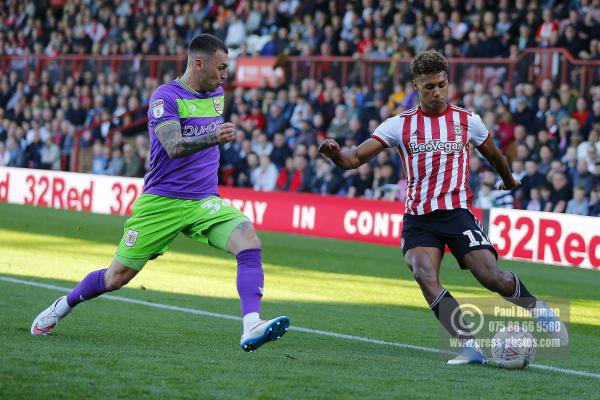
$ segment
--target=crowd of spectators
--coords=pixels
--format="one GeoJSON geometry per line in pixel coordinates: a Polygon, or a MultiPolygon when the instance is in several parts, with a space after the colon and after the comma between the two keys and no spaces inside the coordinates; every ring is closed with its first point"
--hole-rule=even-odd
{"type": "MultiPolygon", "coordinates": [[[[68,169],[76,131],[94,124],[82,137],[81,145],[93,154],[88,173],[142,176],[148,164],[148,136],[132,136],[118,129],[144,116],[149,96],[159,83],[174,78],[172,71],[157,79],[134,73],[124,66],[119,72],[83,68],[61,77],[60,67],[49,62],[37,73],[35,57],[66,54],[95,55],[184,55],[187,41],[205,31],[221,37],[231,49],[232,60],[239,55],[348,55],[356,58],[409,56],[432,47],[451,57],[512,57],[527,47],[565,47],[576,59],[600,59],[600,0],[545,1],[427,0],[419,1],[365,0],[361,2],[327,1],[180,1],[134,0],[7,1],[0,5],[0,56],[30,56],[30,69],[19,58],[0,65],[6,73],[0,74],[0,165],[68,169]]],[[[263,190],[285,190],[402,201],[406,195],[406,183],[398,154],[388,150],[356,171],[340,171],[317,154],[318,141],[330,136],[346,147],[365,141],[380,122],[418,102],[409,77],[393,84],[385,67],[376,71],[372,88],[353,81],[342,87],[335,76],[323,75],[320,80],[306,79],[273,88],[253,89],[234,88],[229,92],[225,118],[239,125],[235,141],[222,147],[221,183],[263,190]]],[[[472,149],[470,185],[476,207],[509,207],[600,215],[600,83],[591,86],[588,93],[579,93],[573,85],[547,80],[538,87],[522,81],[508,91],[499,81],[478,82],[467,80],[450,83],[450,101],[480,114],[517,175],[524,185],[513,193],[496,191],[497,178],[476,151],[472,149]]]]}
{"type": "Polygon", "coordinates": [[[222,38],[231,49],[239,48],[250,54],[275,55],[308,55],[313,54],[352,55],[356,53],[369,57],[391,56],[403,46],[414,54],[434,46],[450,56],[483,57],[508,57],[512,46],[516,52],[528,47],[566,47],[575,57],[597,59],[600,55],[598,46],[600,7],[598,0],[472,0],[468,1],[450,0],[372,0],[352,1],[330,0],[226,0],[222,1],[138,0],[41,0],[34,1],[7,0],[0,9],[0,54],[19,55],[23,54],[44,55],[74,54],[115,55],[178,55],[184,53],[188,42],[198,33],[211,32],[222,38]]]}
{"type": "MultiPolygon", "coordinates": [[[[307,79],[300,84],[271,89],[236,89],[227,106],[227,118],[238,125],[235,141],[222,147],[222,182],[229,185],[252,187],[256,190],[283,190],[403,201],[406,196],[406,180],[397,150],[384,151],[374,160],[356,170],[346,171],[336,168],[319,156],[317,147],[322,138],[333,138],[347,148],[366,140],[380,122],[400,111],[416,105],[417,99],[411,84],[397,85],[394,91],[386,92],[384,87],[368,91],[358,86],[340,88],[330,78],[322,82],[307,79]]],[[[488,95],[476,82],[464,81],[461,89],[450,83],[453,103],[470,109],[481,115],[495,142],[509,160],[515,177],[522,181],[523,186],[512,192],[495,190],[499,183],[497,176],[475,149],[471,148],[469,185],[474,195],[474,205],[481,208],[502,207],[593,215],[600,215],[600,83],[590,88],[591,110],[586,100],[566,83],[556,89],[550,80],[544,80],[539,90],[531,84],[518,84],[513,96],[506,95],[497,84],[488,95]]]]}

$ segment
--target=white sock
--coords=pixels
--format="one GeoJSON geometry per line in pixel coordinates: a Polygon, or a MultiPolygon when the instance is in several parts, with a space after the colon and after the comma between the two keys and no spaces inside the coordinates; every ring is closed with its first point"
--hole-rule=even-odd
{"type": "Polygon", "coordinates": [[[246,332],[253,326],[258,322],[260,321],[259,313],[255,312],[253,312],[247,314],[243,316],[243,324],[244,332],[246,332]]]}
{"type": "Polygon", "coordinates": [[[72,308],[68,305],[66,296],[65,296],[61,298],[60,298],[55,307],[55,310],[57,314],[61,317],[65,316],[70,312],[72,308]]]}

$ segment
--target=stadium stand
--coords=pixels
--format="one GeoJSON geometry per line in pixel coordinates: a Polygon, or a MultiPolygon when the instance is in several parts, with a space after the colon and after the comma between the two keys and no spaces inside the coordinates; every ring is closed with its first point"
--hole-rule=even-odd
{"type": "Polygon", "coordinates": [[[480,114],[499,146],[504,150],[523,186],[511,194],[496,190],[496,178],[474,150],[471,159],[471,187],[477,207],[507,207],[600,216],[600,2],[596,0],[566,1],[450,0],[345,2],[341,1],[200,1],[192,3],[173,1],[86,0],[6,1],[0,5],[0,165],[69,170],[115,175],[142,176],[147,166],[148,141],[144,127],[147,98],[160,83],[174,78],[184,65],[185,44],[198,33],[209,32],[221,37],[231,49],[232,65],[239,56],[275,56],[285,72],[286,81],[255,88],[237,86],[232,78],[225,118],[240,126],[235,141],[222,147],[221,183],[263,190],[286,190],[403,201],[407,189],[398,154],[384,152],[371,164],[345,173],[318,156],[317,144],[328,136],[349,147],[363,141],[382,120],[417,104],[407,67],[412,54],[434,47],[452,59],[450,98],[452,102],[480,114]]]}

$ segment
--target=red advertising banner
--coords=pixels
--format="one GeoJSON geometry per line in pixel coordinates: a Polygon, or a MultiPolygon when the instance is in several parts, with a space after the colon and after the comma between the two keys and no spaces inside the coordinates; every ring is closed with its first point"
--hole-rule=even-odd
{"type": "Polygon", "coordinates": [[[309,194],[301,194],[281,192],[256,192],[251,190],[227,187],[220,187],[221,196],[243,211],[252,221],[258,229],[318,236],[399,246],[403,219],[404,205],[398,202],[371,201],[367,200],[309,194]]]}
{"type": "Polygon", "coordinates": [[[235,84],[239,86],[248,87],[255,87],[274,86],[276,77],[279,78],[279,83],[284,79],[283,74],[279,69],[275,68],[277,57],[239,57],[236,59],[235,76],[235,84]]]}
{"type": "MultiPolygon", "coordinates": [[[[248,189],[220,187],[220,195],[245,213],[259,230],[265,230],[399,246],[401,234],[404,209],[404,203],[353,199],[343,197],[281,192],[258,192],[248,189]]],[[[133,202],[143,191],[143,180],[139,178],[130,178],[28,169],[0,167],[0,202],[12,203],[106,214],[130,215],[133,202]]],[[[476,216],[481,219],[481,210],[474,210],[476,216]]]]}

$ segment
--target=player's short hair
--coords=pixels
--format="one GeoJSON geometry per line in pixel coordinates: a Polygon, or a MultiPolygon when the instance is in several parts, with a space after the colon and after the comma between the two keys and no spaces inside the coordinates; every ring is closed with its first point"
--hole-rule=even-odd
{"type": "Polygon", "coordinates": [[[437,74],[435,73],[446,72],[448,75],[448,61],[442,54],[435,50],[428,50],[418,54],[412,61],[410,67],[412,73],[415,80],[419,75],[437,74]]]}
{"type": "Polygon", "coordinates": [[[216,52],[220,50],[227,54],[228,54],[228,49],[224,42],[219,38],[213,35],[209,34],[201,34],[194,37],[189,44],[188,49],[188,54],[196,54],[201,53],[201,54],[210,56],[215,54],[216,52]]]}

